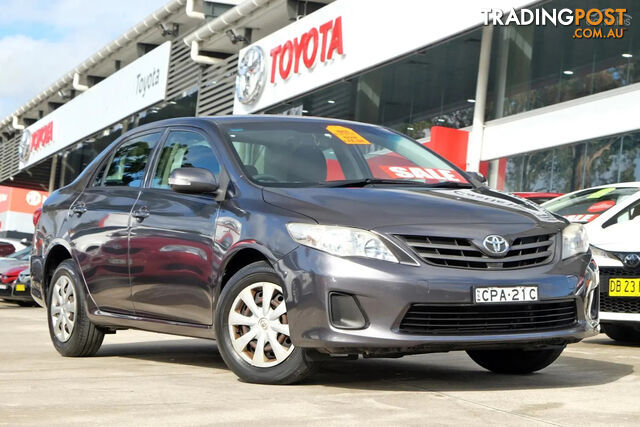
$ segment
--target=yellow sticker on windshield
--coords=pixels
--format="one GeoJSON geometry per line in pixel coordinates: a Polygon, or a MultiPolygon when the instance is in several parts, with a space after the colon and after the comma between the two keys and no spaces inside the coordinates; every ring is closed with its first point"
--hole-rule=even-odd
{"type": "Polygon", "coordinates": [[[588,199],[595,199],[600,198],[612,192],[616,189],[615,187],[612,187],[608,188],[604,188],[591,194],[586,198],[588,199]]]}
{"type": "Polygon", "coordinates": [[[335,136],[346,144],[362,145],[366,145],[371,144],[370,142],[353,130],[342,126],[330,125],[325,128],[335,136]]]}

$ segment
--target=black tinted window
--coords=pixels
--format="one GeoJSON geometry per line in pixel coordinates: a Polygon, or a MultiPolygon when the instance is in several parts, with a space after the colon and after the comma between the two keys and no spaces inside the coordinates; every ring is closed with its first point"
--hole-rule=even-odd
{"type": "Polygon", "coordinates": [[[137,187],[141,186],[144,176],[144,170],[153,149],[160,138],[161,132],[138,136],[119,147],[116,151],[108,167],[104,185],[109,186],[122,186],[137,187]]]}
{"type": "Polygon", "coordinates": [[[189,167],[205,168],[217,176],[220,170],[219,164],[209,143],[206,138],[198,133],[187,131],[175,131],[171,132],[165,143],[161,153],[152,183],[152,188],[170,188],[168,184],[168,178],[172,171],[178,168],[189,167]]]}

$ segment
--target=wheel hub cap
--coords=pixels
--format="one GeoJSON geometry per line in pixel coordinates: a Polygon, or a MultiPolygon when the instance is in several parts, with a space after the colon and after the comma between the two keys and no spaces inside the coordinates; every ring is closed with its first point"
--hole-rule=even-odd
{"type": "Polygon", "coordinates": [[[50,304],[50,309],[51,321],[55,337],[62,342],[66,342],[70,337],[74,329],[77,306],[73,284],[67,276],[61,276],[56,281],[53,286],[50,304]]]}
{"type": "Polygon", "coordinates": [[[233,348],[243,360],[256,367],[269,367],[277,365],[287,359],[294,348],[290,339],[286,307],[281,287],[271,282],[259,282],[251,285],[242,290],[235,299],[228,316],[229,331],[233,348]]]}

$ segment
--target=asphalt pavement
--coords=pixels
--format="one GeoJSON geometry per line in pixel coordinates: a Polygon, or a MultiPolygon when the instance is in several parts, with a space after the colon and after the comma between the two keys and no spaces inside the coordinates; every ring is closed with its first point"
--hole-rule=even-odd
{"type": "Polygon", "coordinates": [[[412,356],[399,359],[373,359],[325,363],[317,374],[304,383],[291,386],[270,386],[242,383],[224,365],[213,341],[170,336],[137,331],[120,331],[115,335],[107,335],[99,354],[89,358],[66,358],[59,356],[50,342],[44,308],[24,308],[0,302],[0,425],[44,424],[49,425],[237,425],[262,427],[285,425],[371,425],[640,425],[640,346],[619,345],[602,335],[568,347],[558,361],[544,371],[526,376],[506,376],[489,373],[476,365],[462,352],[412,356]]]}

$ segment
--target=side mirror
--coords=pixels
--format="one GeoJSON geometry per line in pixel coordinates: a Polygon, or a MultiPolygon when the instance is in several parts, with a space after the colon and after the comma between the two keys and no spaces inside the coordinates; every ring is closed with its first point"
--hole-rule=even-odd
{"type": "Polygon", "coordinates": [[[169,177],[168,182],[172,190],[180,193],[195,194],[215,193],[219,188],[219,184],[215,176],[207,169],[192,167],[187,167],[183,168],[178,168],[172,171],[169,177]]]}
{"type": "Polygon", "coordinates": [[[487,180],[485,176],[482,174],[478,172],[472,171],[468,171],[465,173],[473,179],[483,184],[486,184],[487,180]]]}

